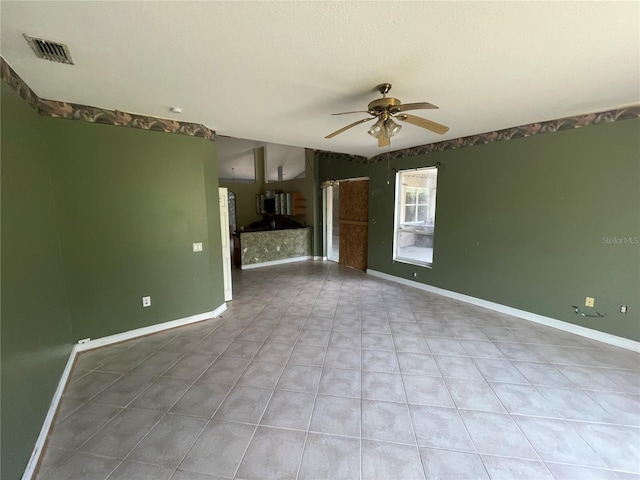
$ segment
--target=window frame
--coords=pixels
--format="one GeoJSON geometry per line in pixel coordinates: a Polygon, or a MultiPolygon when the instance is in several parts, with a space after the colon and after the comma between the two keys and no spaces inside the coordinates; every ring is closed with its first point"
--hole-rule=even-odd
{"type": "Polygon", "coordinates": [[[436,192],[433,198],[433,235],[435,239],[435,231],[437,200],[438,166],[432,166],[404,169],[396,171],[394,206],[394,219],[392,261],[397,262],[404,263],[423,267],[432,268],[435,257],[435,240],[432,249],[433,254],[431,262],[421,261],[414,258],[403,257],[398,255],[399,234],[403,231],[411,231],[401,226],[407,224],[405,216],[407,205],[415,205],[415,209],[414,219],[417,219],[419,205],[430,205],[431,202],[423,203],[419,203],[419,194],[421,189],[425,189],[425,187],[403,187],[402,180],[404,174],[412,172],[429,171],[435,171],[435,188],[436,192]],[[406,204],[406,188],[416,188],[416,194],[415,203],[406,204]]]}

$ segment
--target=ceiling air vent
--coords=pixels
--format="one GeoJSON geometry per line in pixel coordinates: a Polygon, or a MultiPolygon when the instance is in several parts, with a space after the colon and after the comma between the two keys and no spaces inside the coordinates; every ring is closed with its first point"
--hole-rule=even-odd
{"type": "Polygon", "coordinates": [[[29,36],[24,34],[25,39],[29,44],[37,57],[48,60],[68,64],[73,64],[69,50],[67,45],[38,38],[29,36]]]}

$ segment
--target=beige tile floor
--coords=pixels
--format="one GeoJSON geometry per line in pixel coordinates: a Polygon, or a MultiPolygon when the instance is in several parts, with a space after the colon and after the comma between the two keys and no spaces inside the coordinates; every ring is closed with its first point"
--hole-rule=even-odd
{"type": "Polygon", "coordinates": [[[638,354],[419,290],[384,281],[329,263],[310,262],[234,273],[234,299],[222,317],[81,354],[78,359],[43,460],[38,479],[108,479],[191,480],[276,478],[287,479],[640,479],[640,358],[638,354]]]}

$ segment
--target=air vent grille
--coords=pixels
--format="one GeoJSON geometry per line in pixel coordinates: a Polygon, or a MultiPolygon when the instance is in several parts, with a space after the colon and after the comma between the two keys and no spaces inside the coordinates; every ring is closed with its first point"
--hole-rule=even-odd
{"type": "Polygon", "coordinates": [[[25,34],[24,37],[31,47],[37,57],[48,60],[68,64],[73,64],[69,50],[67,45],[38,38],[29,36],[25,34]]]}

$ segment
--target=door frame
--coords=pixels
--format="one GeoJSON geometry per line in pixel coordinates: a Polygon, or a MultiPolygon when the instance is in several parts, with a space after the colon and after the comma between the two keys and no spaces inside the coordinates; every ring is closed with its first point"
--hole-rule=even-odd
{"type": "Polygon", "coordinates": [[[363,177],[357,177],[334,180],[326,180],[321,183],[323,207],[322,206],[323,224],[323,260],[335,261],[333,263],[339,263],[339,257],[337,261],[329,260],[328,255],[329,251],[329,243],[332,243],[332,239],[329,231],[329,227],[332,223],[332,213],[333,203],[333,199],[329,197],[328,193],[330,188],[337,184],[355,181],[361,181],[366,180],[370,181],[370,177],[365,176],[363,177]]]}

